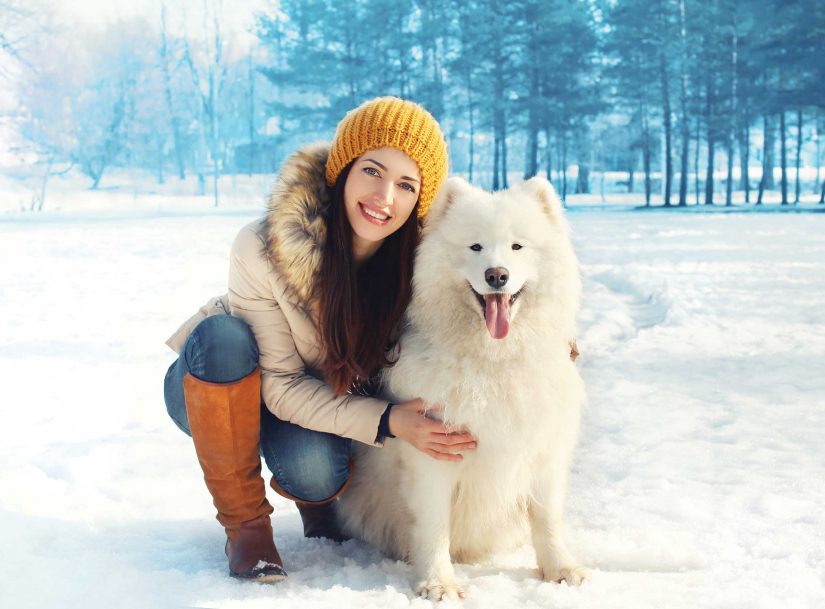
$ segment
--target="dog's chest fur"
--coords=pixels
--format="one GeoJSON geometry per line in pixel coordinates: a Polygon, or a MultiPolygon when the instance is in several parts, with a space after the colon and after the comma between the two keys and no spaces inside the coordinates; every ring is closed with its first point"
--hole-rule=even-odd
{"type": "MultiPolygon", "coordinates": [[[[535,470],[550,461],[557,437],[563,429],[577,427],[578,411],[565,406],[579,401],[572,394],[580,388],[568,379],[579,379],[577,371],[567,356],[566,343],[558,339],[544,341],[542,352],[514,351],[508,358],[495,360],[450,353],[431,344],[425,345],[414,333],[408,335],[399,360],[386,376],[386,388],[399,402],[420,395],[427,403],[443,405],[444,409],[439,417],[451,425],[468,428],[478,440],[477,450],[465,452],[462,463],[430,463],[431,458],[402,443],[389,445],[382,451],[399,454],[392,459],[380,459],[397,467],[393,483],[404,484],[404,464],[417,459],[424,468],[448,468],[457,476],[451,515],[451,553],[454,559],[464,562],[479,560],[498,550],[510,547],[523,540],[527,529],[526,504],[532,489],[535,470]],[[543,364],[540,368],[526,360],[537,356],[543,364]],[[557,382],[561,375],[567,376],[567,382],[557,382]],[[525,370],[534,371],[528,379],[525,370]]],[[[408,541],[402,536],[388,544],[403,556],[408,541]]]]}

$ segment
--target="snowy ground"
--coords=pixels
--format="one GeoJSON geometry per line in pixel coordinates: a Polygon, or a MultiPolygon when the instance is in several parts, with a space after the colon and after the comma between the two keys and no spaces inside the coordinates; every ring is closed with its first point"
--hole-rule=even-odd
{"type": "MultiPolygon", "coordinates": [[[[457,569],[468,593],[464,607],[819,609],[825,601],[825,214],[698,214],[590,211],[570,212],[585,281],[579,361],[591,395],[567,502],[569,538],[575,554],[595,571],[581,589],[537,581],[530,547],[457,569]]],[[[295,507],[272,493],[276,538],[290,575],[288,583],[263,588],[227,578],[222,538],[189,441],[167,418],[162,399],[162,376],[174,356],[162,343],[175,326],[209,296],[223,291],[228,249],[237,229],[257,214],[253,211],[165,213],[128,210],[104,215],[79,212],[0,215],[0,302],[6,316],[0,328],[0,375],[2,382],[0,441],[0,608],[223,607],[227,608],[350,607],[361,609],[430,606],[410,593],[407,565],[387,560],[364,544],[304,540],[295,507]]]]}

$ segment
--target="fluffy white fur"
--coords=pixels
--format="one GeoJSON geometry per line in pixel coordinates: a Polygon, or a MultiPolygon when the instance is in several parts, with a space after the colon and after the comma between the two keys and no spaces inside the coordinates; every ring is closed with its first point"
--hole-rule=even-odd
{"type": "Polygon", "coordinates": [[[465,452],[462,463],[436,461],[400,440],[391,440],[381,449],[358,445],[354,480],[339,502],[339,514],[343,530],[382,549],[387,555],[408,560],[414,565],[416,591],[433,599],[463,597],[451,561],[473,562],[524,541],[529,530],[543,579],[580,584],[586,572],[569,553],[562,538],[563,503],[585,395],[582,381],[569,356],[581,286],[576,259],[558,198],[548,182],[538,177],[493,195],[454,177],[447,182],[430,211],[416,259],[413,297],[397,363],[385,373],[386,394],[397,402],[421,396],[427,404],[443,404],[441,418],[452,425],[469,429],[478,439],[477,450],[465,452]],[[523,290],[511,307],[509,336],[495,340],[485,325],[482,307],[470,286],[481,295],[494,291],[485,281],[486,269],[505,266],[510,278],[502,290],[510,294],[523,290]],[[482,251],[472,251],[471,244],[481,244],[482,251]]]}

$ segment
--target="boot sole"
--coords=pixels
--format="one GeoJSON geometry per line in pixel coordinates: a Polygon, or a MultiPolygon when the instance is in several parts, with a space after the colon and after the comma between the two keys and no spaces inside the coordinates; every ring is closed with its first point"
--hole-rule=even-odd
{"type": "Polygon", "coordinates": [[[277,583],[283,581],[287,579],[287,575],[282,575],[272,574],[274,575],[269,575],[253,578],[252,581],[262,584],[266,584],[277,583]]]}
{"type": "Polygon", "coordinates": [[[234,573],[230,572],[231,577],[239,580],[265,584],[281,582],[287,579],[288,576],[281,566],[280,572],[258,573],[234,573]]]}

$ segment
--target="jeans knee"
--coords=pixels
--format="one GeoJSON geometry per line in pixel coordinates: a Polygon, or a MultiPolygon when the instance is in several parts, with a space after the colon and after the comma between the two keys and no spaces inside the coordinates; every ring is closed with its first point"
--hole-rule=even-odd
{"type": "Polygon", "coordinates": [[[312,502],[323,501],[336,495],[350,477],[349,454],[352,440],[331,434],[313,431],[277,419],[265,411],[262,415],[262,428],[261,451],[265,461],[279,487],[288,494],[300,500],[312,502]]]}
{"type": "Polygon", "coordinates": [[[284,476],[283,481],[276,478],[283,489],[296,498],[308,502],[320,502],[334,497],[349,479],[349,467],[345,464],[337,464],[326,462],[322,459],[315,464],[306,462],[299,464],[295,470],[282,472],[284,476]]]}
{"type": "Polygon", "coordinates": [[[183,353],[189,372],[199,379],[211,382],[222,383],[234,382],[243,378],[252,372],[258,365],[258,347],[251,329],[242,319],[228,315],[217,315],[206,318],[198,325],[187,340],[183,353]]]}

